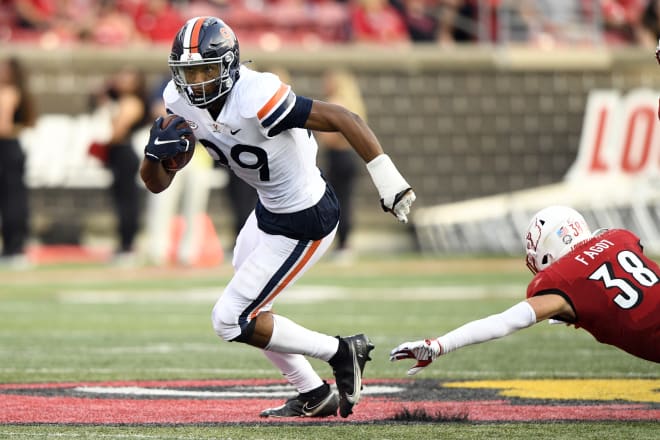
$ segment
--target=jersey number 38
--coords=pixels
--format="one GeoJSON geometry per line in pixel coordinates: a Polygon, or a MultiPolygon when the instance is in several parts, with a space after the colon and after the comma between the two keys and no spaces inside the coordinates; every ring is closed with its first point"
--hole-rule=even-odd
{"type": "Polygon", "coordinates": [[[619,293],[615,296],[613,300],[617,305],[623,309],[631,309],[638,305],[643,299],[643,291],[638,285],[645,287],[651,287],[658,283],[659,279],[657,275],[652,270],[645,266],[643,261],[633,252],[625,250],[617,253],[617,262],[624,271],[632,277],[632,279],[622,278],[616,278],[613,271],[611,262],[607,262],[598,267],[589,277],[590,280],[602,281],[606,289],[618,289],[619,293]]]}

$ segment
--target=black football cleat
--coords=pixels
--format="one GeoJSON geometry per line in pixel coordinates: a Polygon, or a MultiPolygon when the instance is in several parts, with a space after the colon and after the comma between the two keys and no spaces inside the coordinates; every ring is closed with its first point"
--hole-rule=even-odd
{"type": "Polygon", "coordinates": [[[301,393],[294,397],[289,399],[282,406],[266,409],[260,413],[260,417],[286,418],[287,417],[314,417],[319,418],[331,416],[336,416],[339,405],[339,400],[337,394],[333,392],[329,384],[325,382],[322,386],[316,389],[306,393],[301,393]]]}
{"type": "Polygon", "coordinates": [[[352,414],[352,408],[360,401],[362,386],[362,376],[366,362],[370,360],[369,352],[374,349],[374,345],[370,341],[364,334],[359,334],[352,336],[339,338],[339,344],[345,344],[345,349],[340,348],[337,354],[331,359],[330,363],[333,368],[337,388],[339,395],[339,412],[341,416],[345,418],[352,414]]]}

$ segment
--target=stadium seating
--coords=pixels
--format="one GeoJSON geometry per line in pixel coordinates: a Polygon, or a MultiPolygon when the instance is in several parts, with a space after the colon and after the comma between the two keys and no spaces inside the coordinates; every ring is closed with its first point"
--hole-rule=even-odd
{"type": "Polygon", "coordinates": [[[35,126],[24,131],[21,140],[28,157],[26,175],[28,187],[40,187],[98,188],[108,186],[112,179],[109,171],[105,169],[99,161],[88,154],[88,148],[93,141],[103,142],[109,137],[110,129],[109,115],[101,112],[93,114],[83,114],[75,116],[63,114],[49,114],[40,116],[35,126]]]}

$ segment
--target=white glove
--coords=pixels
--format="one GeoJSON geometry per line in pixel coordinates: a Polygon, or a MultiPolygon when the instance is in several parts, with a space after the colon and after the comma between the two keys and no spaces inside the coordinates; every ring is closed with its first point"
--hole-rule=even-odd
{"type": "Polygon", "coordinates": [[[401,175],[388,155],[381,154],[369,162],[366,166],[381,198],[381,206],[385,212],[391,212],[400,222],[407,223],[412,203],[416,200],[416,196],[411,187],[401,175]]]}
{"type": "Polygon", "coordinates": [[[406,359],[416,359],[417,363],[411,368],[407,372],[408,375],[414,375],[430,364],[435,359],[442,354],[442,348],[437,339],[426,339],[412,342],[408,342],[401,344],[390,352],[390,361],[394,361],[406,359]]]}

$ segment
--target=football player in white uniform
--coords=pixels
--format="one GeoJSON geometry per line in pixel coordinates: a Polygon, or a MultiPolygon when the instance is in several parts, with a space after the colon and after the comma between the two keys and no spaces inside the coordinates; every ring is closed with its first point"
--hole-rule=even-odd
{"type": "Polygon", "coordinates": [[[216,333],[224,340],[244,343],[260,348],[299,393],[281,406],[264,410],[261,415],[265,417],[323,417],[337,414],[347,417],[360,399],[362,374],[373,345],[366,335],[334,337],[309,330],[271,311],[274,299],[313,265],[329,247],[337,229],[339,209],[332,187],[325,182],[316,164],[317,146],[312,131],[338,131],[344,135],[364,161],[380,195],[382,208],[405,223],[416,194],[381,148],[376,137],[362,119],[343,107],[298,96],[274,74],[256,72],[240,64],[238,40],[230,27],[216,17],[195,17],[186,22],[175,37],[169,62],[173,77],[163,95],[168,112],[181,116],[163,129],[159,118],[154,122],[140,172],[147,188],[154,193],[166,190],[176,173],[165,170],[161,162],[189,148],[184,136],[192,131],[211,156],[257,190],[258,204],[237,237],[232,263],[236,272],[212,310],[212,322],[216,333]],[[338,394],[314,371],[306,356],[324,360],[332,366],[338,394]]]}

